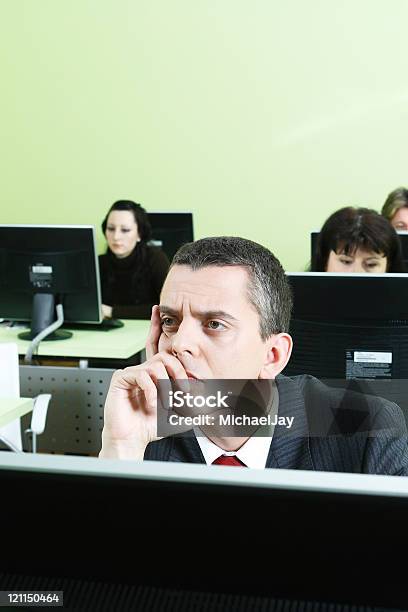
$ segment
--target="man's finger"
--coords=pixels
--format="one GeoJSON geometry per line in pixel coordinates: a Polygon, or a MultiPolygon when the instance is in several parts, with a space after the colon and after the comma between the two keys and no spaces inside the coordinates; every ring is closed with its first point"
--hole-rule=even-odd
{"type": "Polygon", "coordinates": [[[163,363],[170,378],[174,380],[187,380],[188,378],[186,371],[184,367],[180,361],[174,356],[164,352],[161,352],[156,355],[156,360],[163,363]]]}
{"type": "Polygon", "coordinates": [[[160,315],[160,310],[158,305],[154,305],[152,309],[151,320],[150,326],[146,342],[146,356],[147,360],[154,356],[154,355],[158,353],[158,344],[160,336],[162,332],[161,322],[160,315]]]}
{"type": "Polygon", "coordinates": [[[143,391],[145,398],[145,406],[144,406],[146,414],[157,414],[157,389],[149,374],[145,371],[140,371],[137,376],[137,381],[139,388],[143,391]]]}

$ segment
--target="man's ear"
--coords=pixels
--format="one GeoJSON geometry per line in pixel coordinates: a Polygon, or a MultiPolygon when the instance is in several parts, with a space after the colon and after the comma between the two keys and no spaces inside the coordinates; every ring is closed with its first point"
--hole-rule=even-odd
{"type": "Polygon", "coordinates": [[[291,336],[287,333],[273,334],[266,342],[267,352],[265,362],[259,375],[259,379],[274,379],[285,367],[289,360],[292,351],[293,343],[291,336]]]}

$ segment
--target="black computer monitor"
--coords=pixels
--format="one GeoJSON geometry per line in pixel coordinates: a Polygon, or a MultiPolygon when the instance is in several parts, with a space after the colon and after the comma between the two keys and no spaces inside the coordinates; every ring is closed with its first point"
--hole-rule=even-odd
{"type": "Polygon", "coordinates": [[[358,605],[408,609],[406,566],[398,553],[408,548],[408,479],[403,477],[270,469],[264,470],[174,463],[118,461],[78,457],[0,453],[1,524],[0,589],[31,590],[64,590],[65,609],[114,610],[317,610],[364,610],[358,605]]]}
{"type": "MultiPolygon", "coordinates": [[[[404,266],[406,271],[408,271],[408,231],[397,231],[398,237],[399,235],[401,245],[402,255],[404,266]]],[[[317,242],[320,232],[317,230],[311,232],[311,240],[310,244],[311,248],[311,262],[313,262],[313,257],[317,247],[317,242]]]]}
{"type": "Polygon", "coordinates": [[[320,232],[319,230],[315,230],[311,232],[310,237],[310,260],[311,264],[312,264],[314,256],[317,246],[317,242],[320,232]]]}
{"type": "MultiPolygon", "coordinates": [[[[55,306],[62,303],[65,322],[97,323],[101,321],[101,298],[98,263],[93,226],[31,225],[0,225],[0,317],[12,320],[31,321],[31,330],[20,335],[25,339],[32,339],[54,322],[56,316],[55,306]]],[[[57,330],[45,340],[62,339],[72,336],[70,332],[57,330]]]]}
{"type": "Polygon", "coordinates": [[[193,216],[191,212],[149,212],[148,216],[152,229],[152,235],[150,244],[161,247],[171,261],[177,250],[184,244],[194,240],[193,223],[193,216]]]}
{"type": "Polygon", "coordinates": [[[290,329],[294,342],[293,352],[284,373],[291,375],[298,374],[309,374],[320,378],[337,379],[408,379],[408,274],[344,274],[336,273],[304,272],[286,274],[293,291],[294,304],[290,329]]]}
{"type": "Polygon", "coordinates": [[[400,239],[402,254],[403,259],[405,268],[408,272],[408,231],[397,231],[397,233],[400,239]]]}

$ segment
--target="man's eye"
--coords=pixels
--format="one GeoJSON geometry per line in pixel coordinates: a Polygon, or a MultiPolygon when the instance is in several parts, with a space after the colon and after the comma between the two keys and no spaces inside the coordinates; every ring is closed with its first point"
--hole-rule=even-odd
{"type": "Polygon", "coordinates": [[[378,266],[379,264],[379,262],[371,262],[366,264],[366,266],[369,268],[374,268],[378,266]]]}
{"type": "Polygon", "coordinates": [[[131,230],[127,229],[122,229],[122,231],[121,229],[122,233],[127,233],[131,230]]]}
{"type": "Polygon", "coordinates": [[[169,317],[165,317],[161,319],[161,323],[163,327],[169,327],[174,326],[175,322],[174,319],[173,319],[169,317]]]}
{"type": "Polygon", "coordinates": [[[208,321],[207,325],[209,329],[214,330],[224,329],[225,327],[225,325],[224,325],[218,321],[212,320],[210,321],[208,321]]]}
{"type": "Polygon", "coordinates": [[[340,262],[343,264],[347,265],[352,263],[352,260],[346,259],[340,259],[340,262]]]}

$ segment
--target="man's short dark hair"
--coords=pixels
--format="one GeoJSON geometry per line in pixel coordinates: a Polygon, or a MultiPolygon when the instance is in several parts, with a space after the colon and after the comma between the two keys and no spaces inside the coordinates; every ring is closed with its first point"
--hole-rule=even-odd
{"type": "Polygon", "coordinates": [[[241,266],[246,268],[249,276],[248,291],[249,300],[259,314],[261,339],[265,340],[273,334],[289,331],[290,317],[292,305],[292,296],[290,287],[284,271],[279,261],[268,249],[257,243],[243,238],[224,236],[205,238],[183,245],[175,254],[171,265],[188,265],[194,270],[210,266],[241,266]]]}

